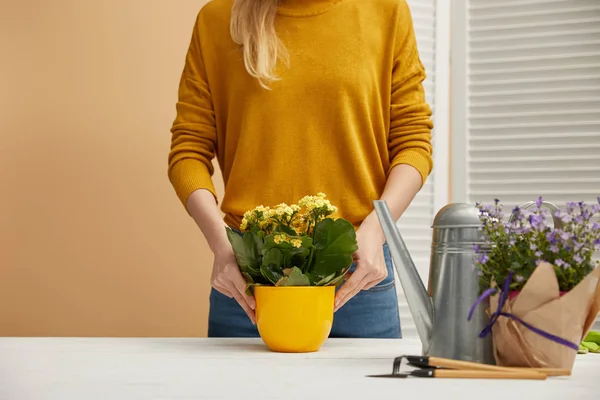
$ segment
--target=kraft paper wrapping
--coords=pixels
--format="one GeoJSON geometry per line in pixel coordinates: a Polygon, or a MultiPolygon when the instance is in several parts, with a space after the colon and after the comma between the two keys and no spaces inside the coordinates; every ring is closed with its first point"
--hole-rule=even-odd
{"type": "MultiPolygon", "coordinates": [[[[520,293],[514,300],[506,302],[501,311],[515,316],[534,327],[578,345],[586,336],[600,312],[600,267],[596,268],[573,289],[561,297],[553,265],[546,263],[541,263],[530,277],[520,293]]],[[[529,329],[518,321],[500,316],[492,328],[495,358],[498,365],[507,366],[537,368],[572,368],[577,354],[576,350],[547,338],[529,329]]],[[[498,307],[499,295],[495,295],[490,298],[490,312],[495,312],[498,307]]]]}

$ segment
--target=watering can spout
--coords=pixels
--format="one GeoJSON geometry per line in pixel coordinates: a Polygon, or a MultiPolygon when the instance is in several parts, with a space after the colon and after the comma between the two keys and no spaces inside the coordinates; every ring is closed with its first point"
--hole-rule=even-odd
{"type": "Polygon", "coordinates": [[[433,304],[414,263],[403,240],[389,209],[386,202],[382,200],[374,200],[374,207],[389,248],[397,274],[407,300],[408,305],[414,321],[425,352],[426,354],[431,346],[432,331],[434,315],[433,304]]]}

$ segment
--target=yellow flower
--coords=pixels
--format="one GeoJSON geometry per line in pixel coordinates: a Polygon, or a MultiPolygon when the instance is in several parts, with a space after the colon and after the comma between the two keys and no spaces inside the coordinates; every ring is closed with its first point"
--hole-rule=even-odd
{"type": "Polygon", "coordinates": [[[326,195],[321,192],[314,196],[306,196],[301,199],[298,204],[304,209],[302,213],[308,214],[315,209],[324,210],[331,214],[337,212],[338,208],[332,205],[331,205],[330,201],[326,199],[326,195]]]}
{"type": "Polygon", "coordinates": [[[286,235],[282,234],[278,234],[274,236],[274,241],[276,244],[280,244],[284,242],[287,242],[287,238],[286,235]]]}
{"type": "Polygon", "coordinates": [[[306,231],[307,227],[306,221],[304,217],[297,215],[293,220],[291,224],[291,226],[298,234],[302,234],[306,231]]]}
{"type": "Polygon", "coordinates": [[[294,209],[290,206],[284,203],[278,205],[275,209],[275,214],[279,216],[290,216],[294,213],[294,209]]]}
{"type": "Polygon", "coordinates": [[[292,238],[291,243],[294,247],[299,248],[301,247],[302,243],[301,239],[293,239],[292,238]]]}

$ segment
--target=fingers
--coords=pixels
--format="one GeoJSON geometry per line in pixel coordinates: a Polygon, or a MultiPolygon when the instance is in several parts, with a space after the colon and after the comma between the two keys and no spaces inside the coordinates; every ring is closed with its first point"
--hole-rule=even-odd
{"type": "Polygon", "coordinates": [[[228,297],[236,300],[244,310],[254,325],[256,324],[255,313],[254,311],[255,307],[255,301],[253,297],[246,294],[246,284],[240,272],[236,269],[234,269],[225,274],[220,274],[213,280],[212,285],[216,290],[228,297]]]}
{"type": "Polygon", "coordinates": [[[361,268],[357,268],[356,272],[352,274],[348,280],[343,284],[336,294],[335,307],[335,312],[339,309],[348,301],[358,293],[363,288],[365,284],[369,282],[368,274],[361,268]]]}
{"type": "Polygon", "coordinates": [[[237,290],[235,288],[231,291],[233,292],[233,296],[240,305],[244,310],[254,325],[256,324],[255,312],[254,312],[253,308],[250,307],[247,300],[246,299],[246,295],[241,293],[237,290]]]}
{"type": "Polygon", "coordinates": [[[383,259],[379,257],[375,257],[375,260],[370,261],[366,261],[357,254],[356,258],[357,262],[357,266],[356,270],[347,280],[338,291],[336,295],[335,311],[342,307],[348,301],[362,290],[367,290],[372,288],[382,281],[387,277],[388,273],[383,259]]]}
{"type": "Polygon", "coordinates": [[[233,285],[234,285],[236,291],[242,296],[244,300],[251,309],[254,310],[255,308],[255,301],[253,297],[246,294],[246,283],[240,273],[239,276],[235,277],[233,281],[233,285]]]}

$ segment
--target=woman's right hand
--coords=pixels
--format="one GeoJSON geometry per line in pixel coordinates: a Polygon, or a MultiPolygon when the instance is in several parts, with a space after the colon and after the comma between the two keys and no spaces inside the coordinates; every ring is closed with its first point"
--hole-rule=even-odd
{"type": "Polygon", "coordinates": [[[190,195],[186,203],[186,207],[203,233],[214,256],[213,268],[211,278],[211,287],[230,298],[234,298],[246,312],[253,324],[255,324],[255,301],[253,296],[249,296],[245,294],[246,283],[242,276],[236,261],[234,252],[226,232],[226,226],[223,220],[214,195],[210,191],[201,189],[194,192],[190,195]]]}
{"type": "Polygon", "coordinates": [[[240,271],[231,245],[227,243],[221,246],[219,250],[215,251],[213,267],[211,278],[211,284],[213,288],[228,297],[233,298],[237,301],[247,314],[253,324],[256,324],[255,313],[255,300],[253,296],[249,296],[245,293],[246,287],[246,283],[240,271]]]}

